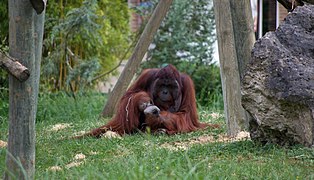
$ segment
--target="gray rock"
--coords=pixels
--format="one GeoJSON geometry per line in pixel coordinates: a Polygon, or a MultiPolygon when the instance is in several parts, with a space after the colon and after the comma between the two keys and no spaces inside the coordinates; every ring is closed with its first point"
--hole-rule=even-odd
{"type": "Polygon", "coordinates": [[[252,57],[250,62],[247,67],[246,73],[242,80],[242,85],[241,89],[242,97],[242,104],[252,117],[250,121],[250,134],[252,139],[264,143],[276,143],[282,145],[287,145],[302,144],[306,146],[313,146],[314,132],[314,5],[299,6],[291,13],[286,18],[275,32],[270,32],[256,42],[252,51],[252,57]]]}

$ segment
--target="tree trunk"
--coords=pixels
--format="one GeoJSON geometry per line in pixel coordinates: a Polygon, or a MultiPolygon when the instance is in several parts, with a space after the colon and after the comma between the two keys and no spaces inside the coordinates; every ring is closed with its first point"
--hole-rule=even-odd
{"type": "Polygon", "coordinates": [[[218,40],[219,57],[220,61],[221,78],[223,91],[225,116],[228,129],[228,136],[235,136],[241,129],[241,125],[246,126],[247,120],[246,113],[241,104],[240,79],[240,73],[244,68],[249,59],[247,55],[251,50],[251,42],[247,47],[245,43],[250,42],[251,35],[248,29],[251,24],[246,24],[251,21],[246,16],[250,16],[252,22],[252,15],[246,13],[252,13],[247,11],[248,9],[245,3],[251,4],[246,0],[214,0],[214,8],[215,12],[216,28],[218,40]],[[232,9],[231,4],[240,9],[232,9]],[[244,8],[238,7],[245,4],[244,8]],[[239,32],[243,30],[245,32],[239,32]]]}
{"type": "Polygon", "coordinates": [[[9,126],[8,149],[6,160],[7,171],[5,173],[5,179],[33,179],[35,170],[35,122],[37,107],[37,101],[39,84],[40,68],[40,63],[42,51],[43,28],[44,22],[44,13],[37,15],[29,0],[9,0],[9,33],[10,56],[17,59],[20,59],[22,64],[26,66],[30,71],[30,75],[29,79],[22,83],[10,75],[9,78],[9,126]]]}
{"type": "Polygon", "coordinates": [[[148,48],[152,41],[154,36],[158,29],[162,21],[166,15],[170,7],[172,0],[160,0],[158,4],[146,25],[144,30],[136,46],[132,55],[128,61],[117,82],[113,90],[110,94],[101,116],[105,117],[112,116],[116,107],[117,103],[120,99],[128,87],[136,71],[139,67],[142,60],[148,48]]]}

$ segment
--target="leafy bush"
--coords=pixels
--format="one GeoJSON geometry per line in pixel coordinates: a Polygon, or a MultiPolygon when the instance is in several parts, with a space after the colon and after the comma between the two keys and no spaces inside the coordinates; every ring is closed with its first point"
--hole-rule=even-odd
{"type": "Polygon", "coordinates": [[[3,123],[7,122],[7,120],[9,109],[9,92],[8,88],[2,87],[0,87],[0,127],[2,124],[3,123]]]}
{"type": "Polygon", "coordinates": [[[8,31],[9,27],[8,12],[8,0],[2,0],[4,1],[0,1],[0,20],[1,18],[0,27],[0,50],[2,49],[1,47],[5,45],[8,45],[8,31]]]}
{"type": "MultiPolygon", "coordinates": [[[[8,1],[6,0],[2,1],[0,1],[0,20],[1,18],[0,25],[0,52],[8,52],[8,30],[9,26],[8,13],[8,1]]],[[[7,73],[2,70],[0,70],[0,87],[8,87],[8,78],[7,73]]],[[[2,91],[1,88],[0,91],[2,91]]]]}
{"type": "Polygon", "coordinates": [[[90,82],[96,74],[110,69],[120,60],[121,56],[125,52],[129,45],[129,39],[130,35],[129,31],[128,22],[129,18],[127,4],[122,0],[112,2],[105,0],[98,1],[96,0],[85,0],[79,7],[76,1],[65,2],[62,4],[50,1],[53,9],[47,10],[47,19],[46,23],[47,27],[46,36],[44,43],[44,54],[42,75],[44,83],[48,89],[57,90],[78,90],[90,82]],[[64,9],[65,5],[71,6],[64,9]],[[55,7],[61,7],[61,11],[58,9],[55,7]],[[60,13],[55,13],[60,11],[60,13]]]}
{"type": "MultiPolygon", "coordinates": [[[[219,69],[213,62],[212,54],[213,50],[212,46],[215,40],[215,28],[213,6],[212,1],[204,0],[188,1],[190,0],[174,0],[171,8],[166,18],[159,29],[154,39],[152,48],[149,51],[149,56],[148,60],[144,65],[145,68],[150,67],[159,67],[165,64],[174,64],[180,72],[185,72],[191,76],[195,84],[196,93],[199,104],[208,106],[218,102],[221,95],[221,87],[219,69]]],[[[214,106],[223,106],[219,103],[214,106]]]]}
{"type": "MultiPolygon", "coordinates": [[[[121,54],[125,54],[126,50],[129,46],[131,34],[129,30],[129,10],[126,0],[117,0],[113,1],[107,0],[79,0],[62,0],[60,1],[48,1],[45,17],[45,23],[43,55],[41,75],[41,89],[54,90],[76,90],[88,84],[95,75],[109,70],[116,65],[121,58],[121,54]]],[[[0,1],[0,50],[7,51],[9,30],[8,27],[9,23],[8,14],[8,0],[0,1]]],[[[7,74],[0,70],[0,87],[8,87],[7,74]]]]}

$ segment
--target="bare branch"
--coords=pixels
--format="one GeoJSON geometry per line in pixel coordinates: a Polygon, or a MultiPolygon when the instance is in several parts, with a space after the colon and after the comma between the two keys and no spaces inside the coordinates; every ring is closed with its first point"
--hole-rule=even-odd
{"type": "Polygon", "coordinates": [[[113,114],[115,108],[117,103],[124,93],[128,87],[134,75],[138,69],[147,50],[152,41],[154,36],[167,13],[173,0],[163,0],[159,1],[143,31],[134,49],[133,53],[126,64],[124,69],[121,74],[117,82],[114,87],[113,91],[110,94],[107,102],[102,113],[103,117],[109,116],[113,114]]]}
{"type": "Polygon", "coordinates": [[[136,36],[129,47],[128,48],[120,59],[119,63],[114,67],[110,70],[95,77],[90,81],[92,82],[101,78],[113,72],[122,64],[123,60],[126,60],[127,55],[128,55],[132,48],[134,48],[134,46],[135,46],[142,31],[139,31],[136,35],[136,36]]]}
{"type": "Polygon", "coordinates": [[[27,80],[29,78],[30,74],[29,70],[15,59],[6,55],[5,53],[0,52],[0,67],[7,71],[9,73],[16,78],[21,82],[23,82],[27,80]]]}

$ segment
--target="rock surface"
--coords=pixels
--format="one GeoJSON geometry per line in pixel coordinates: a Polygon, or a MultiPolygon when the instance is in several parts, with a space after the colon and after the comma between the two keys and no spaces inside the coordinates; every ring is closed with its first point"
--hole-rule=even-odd
{"type": "Polygon", "coordinates": [[[275,32],[270,32],[256,42],[252,51],[252,57],[242,81],[242,103],[244,108],[251,114],[252,118],[250,121],[250,135],[252,140],[258,141],[264,143],[272,142],[282,145],[287,145],[302,144],[306,146],[313,146],[314,132],[314,5],[299,6],[291,13],[286,18],[275,32]]]}

